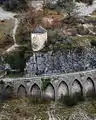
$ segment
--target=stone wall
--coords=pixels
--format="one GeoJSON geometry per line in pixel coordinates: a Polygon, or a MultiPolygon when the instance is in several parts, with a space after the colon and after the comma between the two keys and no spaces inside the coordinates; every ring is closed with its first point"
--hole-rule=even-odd
{"type": "Polygon", "coordinates": [[[58,99],[61,97],[61,94],[65,95],[67,94],[71,95],[77,92],[82,92],[82,93],[85,97],[86,93],[90,90],[94,90],[95,92],[96,86],[96,70],[92,70],[90,71],[86,71],[73,73],[65,74],[56,74],[49,76],[41,76],[29,78],[20,78],[12,79],[6,78],[8,79],[1,79],[3,80],[5,84],[0,84],[1,88],[2,86],[1,93],[6,93],[10,92],[11,93],[15,93],[13,94],[20,97],[31,96],[43,96],[48,98],[57,100],[58,99]],[[41,79],[43,78],[44,79],[49,79],[51,80],[49,84],[47,85],[45,90],[43,92],[42,89],[42,83],[41,79]]]}
{"type": "Polygon", "coordinates": [[[84,49],[80,48],[75,48],[77,49],[69,50],[59,50],[55,52],[51,51],[46,53],[40,52],[34,53],[34,55],[27,61],[26,66],[27,74],[29,77],[33,75],[38,75],[47,74],[62,73],[77,72],[77,71],[90,70],[96,68],[96,48],[87,48],[89,49],[85,48],[84,49]]]}

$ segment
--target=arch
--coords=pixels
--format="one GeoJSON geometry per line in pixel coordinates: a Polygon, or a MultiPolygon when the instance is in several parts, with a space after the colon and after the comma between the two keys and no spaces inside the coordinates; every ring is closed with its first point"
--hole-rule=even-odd
{"type": "Polygon", "coordinates": [[[22,85],[21,84],[18,88],[17,92],[17,96],[22,97],[26,97],[27,96],[27,92],[25,87],[22,85]]]}
{"type": "Polygon", "coordinates": [[[4,99],[12,98],[14,94],[13,89],[9,84],[7,87],[6,85],[6,88],[4,90],[4,99]]]}
{"type": "Polygon", "coordinates": [[[91,92],[95,91],[95,86],[93,81],[89,76],[86,81],[84,86],[85,88],[85,94],[89,94],[87,93],[91,92]]]}
{"type": "Polygon", "coordinates": [[[55,100],[55,91],[54,86],[50,83],[49,83],[46,88],[44,92],[44,96],[42,96],[46,99],[53,100],[55,100]]]}
{"type": "Polygon", "coordinates": [[[58,87],[57,92],[57,96],[58,100],[62,95],[64,96],[69,94],[69,92],[68,85],[64,82],[66,81],[61,81],[58,87]]]}
{"type": "Polygon", "coordinates": [[[72,84],[72,91],[71,89],[72,93],[73,94],[79,93],[83,95],[83,87],[79,80],[75,79],[73,83],[72,84]]]}
{"type": "Polygon", "coordinates": [[[39,86],[35,83],[36,84],[33,84],[30,91],[30,95],[34,97],[41,97],[41,91],[39,86]]]}

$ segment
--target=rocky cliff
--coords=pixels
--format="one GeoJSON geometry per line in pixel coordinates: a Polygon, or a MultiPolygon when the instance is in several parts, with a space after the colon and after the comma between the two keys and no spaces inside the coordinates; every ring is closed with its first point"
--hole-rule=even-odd
{"type": "Polygon", "coordinates": [[[32,57],[27,61],[26,66],[27,73],[30,75],[35,74],[39,75],[44,74],[61,73],[72,72],[86,70],[96,68],[96,48],[75,48],[77,49],[69,50],[64,50],[54,51],[56,52],[51,51],[46,53],[40,52],[34,53],[32,57]]]}

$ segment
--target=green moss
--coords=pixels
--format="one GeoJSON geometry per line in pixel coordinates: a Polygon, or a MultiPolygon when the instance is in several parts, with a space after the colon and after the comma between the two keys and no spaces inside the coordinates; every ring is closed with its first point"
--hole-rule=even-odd
{"type": "Polygon", "coordinates": [[[56,50],[60,50],[69,49],[71,49],[75,47],[70,44],[59,44],[53,47],[55,48],[52,49],[56,50]]]}
{"type": "Polygon", "coordinates": [[[91,43],[92,40],[96,40],[96,36],[86,35],[79,37],[78,36],[72,37],[73,41],[73,46],[85,46],[91,43]]]}
{"type": "Polygon", "coordinates": [[[43,78],[41,79],[42,83],[42,91],[44,91],[47,87],[51,80],[50,78],[46,78],[46,79],[43,78]]]}
{"type": "Polygon", "coordinates": [[[96,15],[96,10],[91,14],[92,15],[96,15]]]}

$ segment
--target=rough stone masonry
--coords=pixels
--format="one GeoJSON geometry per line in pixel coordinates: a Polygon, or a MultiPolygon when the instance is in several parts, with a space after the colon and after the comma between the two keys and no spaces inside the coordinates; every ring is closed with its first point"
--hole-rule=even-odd
{"type": "Polygon", "coordinates": [[[85,97],[86,93],[90,90],[94,90],[95,92],[96,86],[96,69],[93,70],[80,72],[79,72],[63,74],[59,74],[49,75],[35,77],[25,78],[12,78],[1,79],[0,86],[0,91],[1,95],[4,94],[13,95],[13,94],[20,97],[31,96],[45,97],[57,100],[61,97],[62,93],[64,95],[68,94],[71,95],[77,92],[81,92],[85,97]],[[42,78],[46,80],[46,79],[50,79],[50,81],[45,90],[43,92],[42,89],[42,82],[41,80],[42,78]]]}

